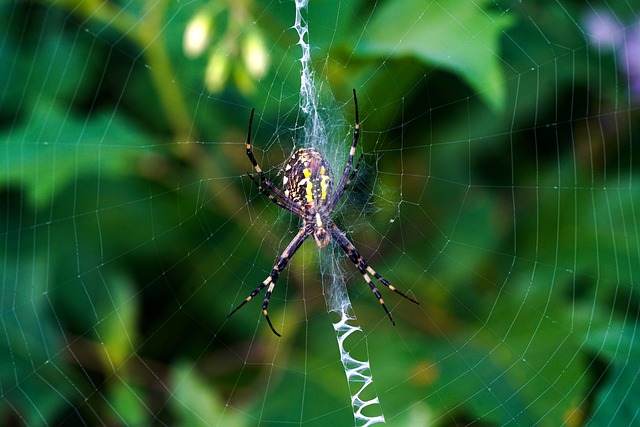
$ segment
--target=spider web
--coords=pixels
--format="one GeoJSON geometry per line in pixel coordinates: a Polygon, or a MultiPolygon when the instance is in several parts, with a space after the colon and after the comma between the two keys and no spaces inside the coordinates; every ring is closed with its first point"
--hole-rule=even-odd
{"type": "Polygon", "coordinates": [[[367,355],[382,413],[389,425],[512,425],[569,426],[634,425],[640,417],[640,349],[638,337],[640,250],[637,140],[640,93],[640,20],[638,2],[528,2],[458,1],[310,2],[306,16],[318,95],[318,111],[326,127],[325,151],[338,177],[347,156],[354,123],[352,89],[357,88],[362,133],[357,154],[363,153],[363,165],[333,218],[376,271],[421,302],[418,307],[380,286],[397,325],[393,327],[359,273],[336,246],[319,250],[313,242],[304,244],[278,279],[268,311],[283,338],[273,336],[261,312],[262,293],[229,319],[225,316],[262,282],[299,227],[297,219],[268,201],[243,173],[251,170],[244,146],[251,107],[256,107],[252,139],[257,160],[273,182],[281,184],[283,165],[296,146],[306,144],[300,102],[300,59],[294,2],[139,0],[119,1],[13,0],[0,3],[0,141],[0,177],[2,181],[0,419],[3,425],[353,425],[353,407],[332,325],[336,320],[325,302],[326,283],[344,282],[365,340],[355,344],[353,356],[367,355]]]}

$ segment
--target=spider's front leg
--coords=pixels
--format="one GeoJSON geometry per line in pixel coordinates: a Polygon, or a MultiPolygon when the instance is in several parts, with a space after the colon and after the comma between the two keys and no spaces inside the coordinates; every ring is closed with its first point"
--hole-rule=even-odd
{"type": "Polygon", "coordinates": [[[357,163],[355,170],[351,174],[353,163],[353,161],[360,132],[360,128],[357,98],[355,88],[353,90],[355,113],[355,125],[351,147],[349,152],[349,156],[342,175],[336,188],[335,192],[331,197],[329,204],[331,209],[335,206],[346,190],[350,182],[353,178],[362,159],[362,154],[357,163]]]}
{"type": "MultiPolygon", "coordinates": [[[[291,207],[295,205],[291,199],[283,194],[274,184],[269,181],[254,156],[252,150],[251,137],[252,127],[255,109],[252,109],[251,112],[248,129],[246,144],[246,153],[254,169],[259,176],[261,181],[267,189],[263,188],[254,179],[254,183],[259,187],[260,191],[282,207],[282,203],[291,207]],[[268,191],[272,191],[273,196],[269,195],[268,191]]],[[[299,216],[299,213],[294,212],[290,209],[284,208],[291,211],[299,216]]]]}
{"type": "Polygon", "coordinates": [[[249,173],[246,174],[258,188],[259,192],[269,198],[269,199],[280,207],[300,217],[304,215],[298,206],[289,204],[285,202],[281,201],[275,197],[265,188],[249,173]]]}
{"type": "Polygon", "coordinates": [[[309,235],[305,228],[302,228],[286,248],[272,270],[269,276],[255,289],[251,293],[242,303],[228,314],[227,318],[228,318],[241,308],[261,291],[265,287],[269,284],[262,307],[263,313],[273,333],[279,337],[282,337],[275,329],[268,315],[267,307],[269,303],[270,297],[280,273],[285,267],[304,241],[309,235]]]}

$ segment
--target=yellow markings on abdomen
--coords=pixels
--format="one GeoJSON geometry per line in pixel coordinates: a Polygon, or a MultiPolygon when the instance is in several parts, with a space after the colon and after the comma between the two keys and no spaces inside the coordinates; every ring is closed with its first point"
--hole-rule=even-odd
{"type": "Polygon", "coordinates": [[[331,177],[326,174],[326,170],[324,166],[322,166],[320,170],[320,174],[321,178],[320,182],[321,190],[321,199],[324,200],[327,198],[328,187],[330,183],[331,177]]]}
{"type": "Polygon", "coordinates": [[[283,182],[285,196],[290,198],[296,203],[310,207],[317,207],[326,203],[331,195],[332,187],[332,172],[329,164],[318,151],[312,148],[302,148],[295,152],[289,160],[285,168],[283,182]]]}
{"type": "Polygon", "coordinates": [[[311,173],[307,167],[303,171],[304,179],[300,181],[300,185],[306,184],[306,199],[307,203],[313,203],[313,183],[311,179],[310,180],[311,174],[311,173]]]}

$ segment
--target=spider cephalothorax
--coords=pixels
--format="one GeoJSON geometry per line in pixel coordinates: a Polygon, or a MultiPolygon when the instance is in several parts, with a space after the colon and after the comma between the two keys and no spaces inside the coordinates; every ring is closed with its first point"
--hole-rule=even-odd
{"type": "Polygon", "coordinates": [[[227,317],[232,315],[268,285],[262,308],[269,325],[276,335],[280,336],[271,323],[267,310],[269,300],[279,274],[302,244],[311,235],[321,249],[326,247],[332,238],[339,246],[360,272],[393,324],[395,323],[378,290],[368,275],[373,276],[392,291],[417,304],[419,303],[398,290],[372,268],[367,263],[342,231],[331,221],[330,216],[337,203],[344,194],[357,171],[362,159],[362,155],[353,168],[353,160],[360,130],[356,92],[353,89],[356,121],[352,142],[347,163],[335,191],[333,191],[333,175],[329,164],[324,156],[314,148],[302,148],[294,152],[286,164],[283,179],[284,193],[270,182],[258,164],[252,152],[250,140],[254,109],[251,113],[246,146],[247,155],[260,179],[260,184],[250,173],[249,176],[263,194],[280,207],[302,218],[303,224],[300,230],[286,248],[268,276],[238,307],[231,311],[227,317]]]}

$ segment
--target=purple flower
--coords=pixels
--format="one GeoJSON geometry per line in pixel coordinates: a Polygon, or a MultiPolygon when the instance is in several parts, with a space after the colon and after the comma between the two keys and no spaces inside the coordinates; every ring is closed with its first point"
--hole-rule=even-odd
{"type": "Polygon", "coordinates": [[[631,29],[627,31],[624,46],[621,53],[621,66],[624,72],[630,75],[640,75],[640,25],[636,25],[631,29]]]}
{"type": "Polygon", "coordinates": [[[594,11],[586,16],[584,20],[585,31],[591,43],[596,44],[599,48],[607,50],[613,50],[619,46],[624,40],[624,30],[622,25],[616,17],[609,13],[604,11],[594,11]]]}
{"type": "Polygon", "coordinates": [[[629,27],[625,28],[614,15],[603,11],[594,11],[585,17],[584,22],[585,31],[591,43],[595,45],[601,50],[614,51],[618,60],[618,67],[622,73],[626,74],[632,98],[640,99],[640,22],[629,27]]]}
{"type": "Polygon", "coordinates": [[[630,85],[630,89],[633,97],[640,100],[640,22],[631,28],[626,33],[625,40],[620,53],[620,62],[619,66],[626,75],[630,85]]]}

